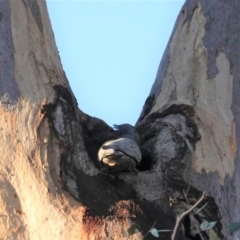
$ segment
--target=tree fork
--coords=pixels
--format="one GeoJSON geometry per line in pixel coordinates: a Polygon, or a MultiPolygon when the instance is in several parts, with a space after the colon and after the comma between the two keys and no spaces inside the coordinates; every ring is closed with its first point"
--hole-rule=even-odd
{"type": "MultiPolygon", "coordinates": [[[[237,1],[187,0],[179,15],[158,71],[156,79],[136,127],[140,134],[143,157],[137,177],[128,172],[121,174],[119,182],[110,181],[101,176],[97,161],[97,152],[102,143],[115,137],[114,130],[101,120],[91,117],[79,110],[75,99],[62,68],[51,27],[45,2],[41,0],[22,1],[2,0],[0,6],[0,33],[1,37],[0,62],[0,128],[2,136],[0,174],[0,238],[23,239],[117,239],[141,239],[155,221],[157,229],[173,229],[176,215],[183,209],[190,208],[181,198],[182,192],[190,184],[188,197],[190,204],[194,205],[200,192],[206,191],[208,204],[198,216],[199,223],[205,219],[219,221],[214,230],[221,239],[233,240],[240,236],[238,231],[232,237],[228,231],[228,223],[240,220],[239,199],[239,154],[237,150],[239,143],[239,58],[239,14],[240,5],[237,1]],[[138,224],[140,232],[129,236],[127,231],[132,224],[138,224]],[[188,151],[186,140],[195,148],[195,155],[188,151]],[[193,172],[190,183],[190,172],[193,172]]],[[[161,239],[170,239],[171,233],[161,233],[161,239]]],[[[186,239],[183,230],[180,234],[180,239],[186,239]]],[[[155,238],[148,233],[147,239],[155,238]]],[[[196,233],[189,232],[194,237],[196,233]]]]}

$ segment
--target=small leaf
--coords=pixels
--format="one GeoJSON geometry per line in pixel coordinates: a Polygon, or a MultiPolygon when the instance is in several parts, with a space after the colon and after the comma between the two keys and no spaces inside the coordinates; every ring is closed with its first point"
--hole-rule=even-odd
{"type": "Polygon", "coordinates": [[[151,234],[155,237],[159,237],[158,230],[156,228],[152,228],[150,231],[151,234]]]}
{"type": "Polygon", "coordinates": [[[212,240],[221,240],[214,231],[215,230],[210,229],[209,235],[209,239],[212,240]]]}
{"type": "Polygon", "coordinates": [[[208,227],[207,230],[211,229],[216,225],[217,221],[212,221],[214,222],[210,222],[208,227]]]}
{"type": "Polygon", "coordinates": [[[137,224],[132,224],[128,230],[127,230],[129,235],[132,235],[140,231],[138,229],[139,227],[139,225],[137,224]]]}
{"type": "Polygon", "coordinates": [[[209,222],[205,220],[205,221],[202,222],[200,226],[200,229],[204,231],[207,230],[211,229],[215,226],[217,222],[215,222],[217,221],[209,222]]]}
{"type": "Polygon", "coordinates": [[[240,222],[233,222],[235,223],[231,223],[228,227],[231,234],[239,230],[240,228],[240,222]]]}
{"type": "Polygon", "coordinates": [[[189,141],[188,139],[185,139],[188,149],[193,153],[194,151],[194,149],[192,145],[189,141]]]}
{"type": "Polygon", "coordinates": [[[135,233],[139,233],[140,232],[138,228],[136,228],[135,231],[135,233]]]}
{"type": "Polygon", "coordinates": [[[205,221],[202,222],[200,226],[200,229],[204,231],[204,229],[205,231],[207,227],[209,223],[209,222],[205,220],[205,221]]]}

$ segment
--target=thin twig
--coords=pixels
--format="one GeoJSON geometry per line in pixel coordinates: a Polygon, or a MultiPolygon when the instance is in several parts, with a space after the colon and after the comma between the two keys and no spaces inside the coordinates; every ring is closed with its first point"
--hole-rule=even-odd
{"type": "MultiPolygon", "coordinates": [[[[196,220],[193,215],[193,223],[195,227],[196,228],[199,235],[201,239],[201,240],[205,240],[204,239],[200,231],[199,227],[196,223],[196,220]]],[[[189,204],[189,202],[187,198],[187,193],[183,192],[183,194],[185,198],[187,204],[189,204]]],[[[200,209],[200,210],[204,208],[207,204],[207,203],[200,209]]],[[[188,214],[191,215],[191,214],[192,213],[188,214]]]]}
{"type": "Polygon", "coordinates": [[[189,182],[188,185],[186,192],[185,193],[187,198],[188,192],[189,192],[191,183],[193,170],[191,169],[189,182]]]}
{"type": "Polygon", "coordinates": [[[199,227],[196,222],[198,221],[194,218],[193,217],[193,222],[195,226],[195,228],[196,228],[199,235],[201,239],[201,240],[205,240],[204,239],[200,230],[199,227]]]}
{"type": "Polygon", "coordinates": [[[144,235],[143,239],[147,236],[151,229],[153,229],[157,222],[158,221],[154,222],[153,226],[149,229],[149,231],[144,235]]]}
{"type": "MultiPolygon", "coordinates": [[[[183,190],[183,194],[187,203],[188,204],[189,204],[187,196],[189,192],[192,178],[193,170],[194,169],[191,169],[189,182],[188,185],[186,192],[184,191],[183,190]]],[[[202,240],[203,240],[203,237],[198,226],[194,220],[193,223],[195,227],[196,228],[199,235],[201,239],[202,240]]],[[[207,203],[199,210],[200,212],[207,204],[207,203]]],[[[192,154],[195,155],[195,152],[192,154]]]]}
{"type": "Polygon", "coordinates": [[[176,222],[171,238],[171,240],[176,240],[176,239],[178,232],[180,226],[185,216],[192,212],[203,200],[205,197],[205,192],[203,192],[203,193],[199,200],[189,209],[184,212],[179,216],[177,216],[176,221],[176,222]]]}
{"type": "Polygon", "coordinates": [[[199,209],[193,214],[195,214],[199,212],[205,208],[208,204],[208,202],[206,203],[199,209]]]}

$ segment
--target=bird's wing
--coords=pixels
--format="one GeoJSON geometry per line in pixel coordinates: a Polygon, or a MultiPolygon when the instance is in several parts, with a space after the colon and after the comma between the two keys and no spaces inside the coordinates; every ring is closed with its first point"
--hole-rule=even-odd
{"type": "Polygon", "coordinates": [[[126,138],[119,138],[119,139],[108,141],[102,145],[100,149],[98,154],[99,160],[100,162],[104,157],[109,156],[115,157],[120,157],[124,155],[126,155],[130,157],[136,161],[136,162],[140,162],[141,160],[141,152],[138,146],[133,140],[126,138]]]}

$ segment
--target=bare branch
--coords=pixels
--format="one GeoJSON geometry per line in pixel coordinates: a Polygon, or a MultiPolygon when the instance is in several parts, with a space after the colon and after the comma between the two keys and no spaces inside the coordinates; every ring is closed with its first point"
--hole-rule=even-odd
{"type": "Polygon", "coordinates": [[[198,205],[202,202],[206,195],[205,196],[205,192],[204,191],[201,197],[191,208],[184,212],[179,216],[177,216],[176,221],[176,222],[172,235],[171,240],[176,240],[177,234],[179,230],[179,228],[185,216],[192,212],[198,205]]]}

